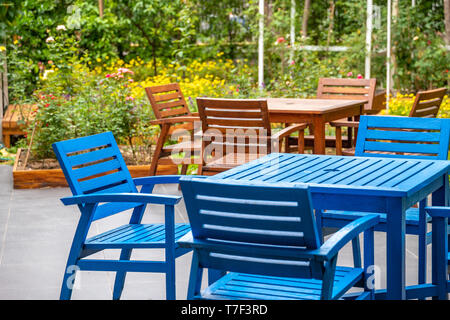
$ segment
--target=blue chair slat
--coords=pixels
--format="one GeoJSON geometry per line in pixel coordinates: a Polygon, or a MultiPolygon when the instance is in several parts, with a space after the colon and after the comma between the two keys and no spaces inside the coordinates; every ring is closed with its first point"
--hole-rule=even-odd
{"type": "MultiPolygon", "coordinates": [[[[378,220],[378,216],[365,217],[359,222],[352,225],[325,244],[321,246],[312,208],[310,194],[307,186],[303,184],[274,184],[242,182],[182,177],[180,183],[191,226],[192,231],[180,240],[180,246],[194,249],[188,295],[188,299],[337,299],[354,286],[362,283],[365,273],[361,267],[350,268],[336,267],[337,254],[347,241],[353,240],[362,231],[373,232],[373,228],[378,220]],[[204,268],[227,271],[229,272],[200,293],[201,275],[204,268]]],[[[368,244],[365,248],[365,259],[373,261],[373,249],[368,244]]]]}
{"type": "MultiPolygon", "coordinates": [[[[266,186],[259,185],[249,189],[243,194],[242,185],[225,184],[218,188],[213,188],[214,182],[200,180],[191,182],[191,192],[196,194],[195,201],[185,199],[186,205],[198,208],[199,214],[192,217],[191,224],[196,226],[193,231],[195,236],[199,238],[211,238],[236,241],[262,243],[266,242],[288,245],[307,246],[311,249],[317,248],[319,244],[318,238],[314,231],[314,219],[310,205],[309,195],[300,187],[296,189],[266,186]],[[249,230],[245,229],[250,222],[259,229],[249,230]],[[299,208],[303,209],[299,218],[299,208]]],[[[180,182],[182,187],[184,182],[180,182]]]]}
{"type": "Polygon", "coordinates": [[[362,116],[360,120],[357,142],[355,150],[355,156],[380,156],[373,151],[384,152],[392,152],[389,154],[382,154],[386,157],[401,158],[417,158],[435,160],[447,159],[449,141],[450,137],[450,119],[428,118],[397,117],[379,116],[362,116]],[[398,141],[406,141],[409,143],[399,143],[398,141]],[[383,141],[371,141],[375,139],[383,141]]]}
{"type": "MultiPolygon", "coordinates": [[[[353,179],[358,182],[354,185],[362,186],[370,182],[371,185],[396,186],[404,180],[404,173],[413,176],[420,176],[427,168],[426,163],[416,167],[406,166],[408,159],[447,160],[450,137],[450,119],[380,116],[361,116],[359,126],[357,142],[354,156],[373,157],[379,157],[381,161],[376,165],[372,166],[363,171],[359,171],[357,177],[348,177],[341,181],[347,183],[353,179]],[[395,158],[406,159],[404,164],[395,163],[388,158],[395,158]],[[380,173],[379,178],[375,178],[368,173],[377,171],[380,173]],[[404,167],[411,167],[406,172],[404,167]]],[[[426,225],[431,219],[422,209],[411,208],[406,211],[406,233],[419,235],[419,283],[424,283],[426,278],[426,245],[430,243],[431,234],[427,233],[426,225]]],[[[368,214],[363,212],[358,212],[356,207],[355,212],[327,210],[326,212],[319,212],[317,218],[323,226],[334,227],[341,227],[350,221],[368,214]]],[[[387,232],[386,214],[380,214],[380,224],[376,227],[377,231],[387,232]]],[[[338,173],[335,180],[339,180],[338,173]]]]}
{"type": "MultiPolygon", "coordinates": [[[[131,271],[142,272],[162,272],[166,274],[166,298],[175,300],[175,259],[190,250],[179,248],[177,242],[180,238],[190,231],[190,226],[186,224],[175,224],[173,206],[179,201],[180,197],[146,194],[151,193],[155,184],[166,183],[178,183],[179,176],[157,177],[144,177],[133,180],[128,170],[112,133],[108,132],[101,134],[53,143],[53,148],[73,194],[73,197],[61,199],[65,205],[78,204],[82,212],[69,255],[67,267],[76,265],[83,270],[117,271],[113,295],[114,300],[120,298],[127,272],[131,271]],[[131,209],[133,210],[130,223],[102,233],[87,239],[88,230],[92,222],[131,209]],[[147,203],[161,204],[166,206],[165,224],[140,224],[147,203]],[[164,261],[130,261],[132,249],[147,248],[165,249],[166,256],[164,261]],[[106,249],[121,249],[120,259],[116,261],[83,259],[94,253],[106,249]],[[137,185],[142,186],[141,193],[138,194],[137,185]]],[[[60,299],[70,299],[72,291],[67,283],[70,273],[65,272],[60,299]]]]}

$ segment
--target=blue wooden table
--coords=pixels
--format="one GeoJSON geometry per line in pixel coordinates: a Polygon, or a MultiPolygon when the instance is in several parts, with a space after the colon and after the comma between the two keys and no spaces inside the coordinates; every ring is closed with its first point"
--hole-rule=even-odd
{"type": "Polygon", "coordinates": [[[410,160],[387,158],[330,156],[324,155],[287,154],[273,153],[259,159],[208,178],[209,179],[226,179],[250,181],[279,182],[299,182],[309,184],[315,210],[343,210],[387,213],[387,289],[384,298],[397,300],[420,296],[419,290],[426,290],[426,286],[422,287],[418,286],[414,288],[414,293],[408,294],[405,285],[405,210],[431,194],[433,205],[448,205],[448,173],[450,169],[450,162],[439,160],[410,160]]]}

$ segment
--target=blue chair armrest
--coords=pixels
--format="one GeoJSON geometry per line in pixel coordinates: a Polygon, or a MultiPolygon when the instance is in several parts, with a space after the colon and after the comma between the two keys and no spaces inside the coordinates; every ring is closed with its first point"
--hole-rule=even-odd
{"type": "Polygon", "coordinates": [[[317,250],[305,250],[301,248],[292,247],[274,246],[272,248],[265,246],[260,247],[249,244],[237,243],[232,246],[218,242],[195,239],[193,237],[192,232],[189,232],[179,239],[178,242],[179,246],[183,248],[195,249],[218,250],[226,250],[230,254],[240,255],[244,252],[251,252],[255,254],[260,254],[274,258],[297,258],[314,259],[317,254],[317,250]]]}
{"type": "Polygon", "coordinates": [[[432,218],[433,217],[450,218],[450,207],[438,206],[435,206],[431,207],[425,207],[425,212],[429,214],[432,218]]]}
{"type": "Polygon", "coordinates": [[[356,237],[362,232],[370,228],[375,226],[379,221],[379,216],[375,214],[370,214],[365,216],[351,222],[332,235],[320,248],[316,250],[317,255],[320,260],[329,260],[333,258],[348,242],[352,240],[356,237]]]}
{"type": "Polygon", "coordinates": [[[71,205],[92,204],[106,202],[121,202],[144,203],[148,203],[166,205],[173,205],[177,204],[181,200],[182,196],[160,195],[151,194],[131,193],[106,193],[102,194],[80,195],[70,197],[66,197],[61,199],[64,205],[71,205]]]}
{"type": "Polygon", "coordinates": [[[160,176],[151,176],[134,178],[133,180],[136,186],[146,185],[165,184],[174,184],[179,183],[179,178],[180,180],[181,175],[164,175],[160,176]]]}

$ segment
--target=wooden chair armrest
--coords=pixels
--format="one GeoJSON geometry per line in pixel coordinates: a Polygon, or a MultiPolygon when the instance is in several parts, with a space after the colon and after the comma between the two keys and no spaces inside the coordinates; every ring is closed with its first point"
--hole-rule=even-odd
{"type": "Polygon", "coordinates": [[[199,117],[191,116],[179,116],[181,117],[166,118],[162,119],[158,119],[150,121],[151,126],[152,125],[171,124],[186,122],[191,122],[200,121],[200,119],[199,117]]]}
{"type": "Polygon", "coordinates": [[[297,132],[306,129],[308,126],[308,124],[294,124],[279,131],[273,135],[272,136],[273,139],[277,139],[279,140],[295,132],[297,132]]]}
{"type": "Polygon", "coordinates": [[[347,127],[358,128],[359,126],[359,121],[340,120],[339,120],[335,121],[331,121],[330,124],[331,126],[336,127],[347,127]]]}

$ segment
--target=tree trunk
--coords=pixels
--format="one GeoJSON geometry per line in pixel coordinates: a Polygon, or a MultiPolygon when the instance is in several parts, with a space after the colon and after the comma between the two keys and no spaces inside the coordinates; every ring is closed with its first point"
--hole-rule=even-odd
{"type": "Polygon", "coordinates": [[[333,30],[334,23],[334,19],[335,5],[334,0],[330,0],[330,8],[329,23],[327,39],[327,47],[329,47],[331,41],[331,37],[333,30]]]}
{"type": "MultiPolygon", "coordinates": [[[[396,45],[398,44],[398,40],[394,40],[394,44],[392,47],[391,58],[392,64],[391,73],[390,71],[391,84],[393,84],[393,88],[394,90],[399,88],[398,79],[396,79],[395,83],[393,80],[393,75],[396,74],[398,68],[398,64],[396,56],[397,50],[396,45]]],[[[393,0],[392,5],[392,20],[393,29],[396,30],[398,20],[399,16],[399,0],[393,0]]]]}
{"type": "Polygon", "coordinates": [[[103,9],[104,7],[103,0],[98,0],[99,11],[99,15],[101,19],[103,16],[103,9]]]}
{"type": "Polygon", "coordinates": [[[450,0],[444,0],[444,12],[445,30],[445,41],[446,45],[450,45],[450,0]]]}
{"type": "Polygon", "coordinates": [[[305,38],[307,37],[307,29],[308,21],[310,10],[310,4],[311,0],[305,0],[304,5],[303,17],[302,26],[302,37],[305,38]]]}

